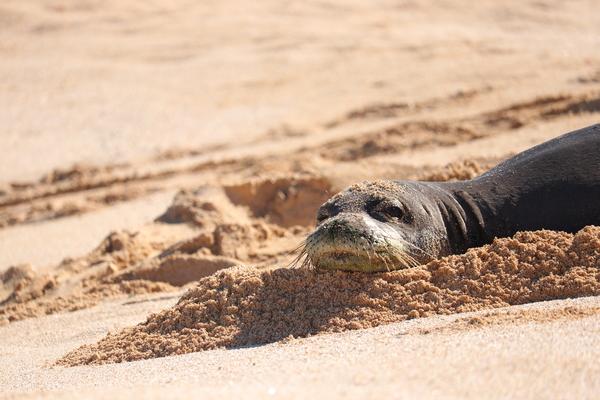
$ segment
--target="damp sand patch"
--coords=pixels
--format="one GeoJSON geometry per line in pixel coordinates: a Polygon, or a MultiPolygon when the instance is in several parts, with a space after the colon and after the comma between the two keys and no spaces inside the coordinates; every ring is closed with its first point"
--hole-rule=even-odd
{"type": "Polygon", "coordinates": [[[183,296],[176,305],[159,313],[150,315],[144,323],[107,336],[95,344],[85,345],[64,356],[57,364],[67,366],[114,363],[181,354],[219,348],[232,348],[271,343],[290,337],[299,337],[373,327],[413,318],[481,310],[548,300],[600,295],[600,228],[589,226],[574,235],[552,231],[520,232],[512,238],[498,239],[489,245],[473,249],[462,255],[447,257],[416,268],[376,274],[337,272],[323,272],[300,269],[259,270],[249,267],[236,267],[224,270],[203,279],[183,296]]]}

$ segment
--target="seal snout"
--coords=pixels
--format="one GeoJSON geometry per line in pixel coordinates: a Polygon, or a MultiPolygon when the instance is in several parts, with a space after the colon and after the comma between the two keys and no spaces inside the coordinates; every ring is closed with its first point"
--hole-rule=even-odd
{"type": "Polygon", "coordinates": [[[402,268],[409,264],[403,243],[393,231],[386,231],[384,227],[379,227],[377,221],[373,221],[371,217],[363,213],[341,213],[322,222],[306,240],[306,252],[311,264],[320,269],[335,269],[353,271],[383,271],[402,268]]]}
{"type": "Polygon", "coordinates": [[[307,250],[315,256],[325,253],[357,253],[363,247],[367,246],[369,237],[368,229],[359,215],[351,214],[340,214],[320,224],[312,234],[307,238],[307,250]]]}
{"type": "Polygon", "coordinates": [[[348,237],[360,237],[366,233],[367,227],[362,216],[356,213],[342,213],[323,222],[317,229],[317,231],[321,231],[329,235],[334,239],[344,239],[348,237]]]}

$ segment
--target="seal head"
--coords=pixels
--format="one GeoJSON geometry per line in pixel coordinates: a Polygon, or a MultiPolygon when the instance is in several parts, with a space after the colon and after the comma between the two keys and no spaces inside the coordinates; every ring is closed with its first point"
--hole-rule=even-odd
{"type": "Polygon", "coordinates": [[[301,257],[306,255],[305,262],[317,268],[373,272],[409,267],[450,254],[460,254],[470,248],[489,243],[496,237],[509,237],[520,231],[547,229],[575,232],[587,225],[600,225],[600,124],[566,134],[534,147],[507,160],[480,176],[470,180],[454,182],[382,181],[355,185],[335,196],[320,207],[317,217],[317,228],[307,239],[301,257]]]}
{"type": "Polygon", "coordinates": [[[337,194],[321,206],[317,214],[317,226],[314,232],[308,236],[305,245],[306,262],[317,268],[369,272],[386,271],[415,266],[451,253],[442,214],[435,200],[439,195],[432,195],[436,188],[425,182],[377,181],[356,184],[337,194]]]}

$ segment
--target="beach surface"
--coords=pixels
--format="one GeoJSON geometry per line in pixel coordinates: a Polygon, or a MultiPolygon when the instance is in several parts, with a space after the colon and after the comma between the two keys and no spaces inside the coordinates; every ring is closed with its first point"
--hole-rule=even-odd
{"type": "MultiPolygon", "coordinates": [[[[515,261],[515,278],[524,285],[518,297],[504,298],[491,291],[461,297],[460,290],[437,278],[431,265],[410,273],[391,273],[365,289],[360,280],[340,274],[341,285],[324,285],[322,291],[350,289],[339,296],[318,293],[319,280],[303,296],[294,275],[281,272],[294,258],[293,251],[314,226],[315,211],[322,202],[351,183],[379,179],[468,180],[518,152],[572,130],[600,122],[600,18],[595,1],[373,1],[245,2],[230,0],[217,3],[184,1],[4,0],[0,6],[0,142],[5,152],[0,160],[0,398],[188,398],[190,394],[211,398],[304,398],[308,396],[336,398],[600,398],[600,303],[599,288],[600,234],[593,226],[572,237],[550,232],[521,236],[472,253],[480,255],[506,248],[515,261]],[[181,296],[196,299],[199,308],[220,301],[220,294],[197,293],[212,286],[229,288],[222,301],[239,308],[220,310],[215,324],[187,334],[190,323],[184,317],[171,333],[186,345],[143,336],[136,325],[150,320],[153,335],[166,329],[151,314],[176,315],[181,296]],[[259,304],[261,293],[266,301],[298,301],[281,305],[286,329],[270,337],[252,329],[267,329],[280,303],[259,304]],[[536,292],[540,278],[562,285],[555,292],[536,292]],[[131,347],[104,337],[132,331],[131,347]],[[220,325],[230,326],[229,334],[252,333],[243,340],[226,339],[220,325]],[[252,299],[252,307],[232,295],[238,288],[252,299]],[[269,294],[280,287],[294,294],[290,299],[269,294]],[[449,307],[436,306],[439,297],[461,301],[449,307]],[[218,275],[232,266],[246,272],[218,275]],[[319,324],[302,328],[303,320],[319,324]]],[[[518,281],[505,274],[492,289],[507,287],[518,281]]],[[[490,271],[465,274],[473,283],[490,271]]],[[[458,271],[467,259],[446,261],[458,271]]]]}

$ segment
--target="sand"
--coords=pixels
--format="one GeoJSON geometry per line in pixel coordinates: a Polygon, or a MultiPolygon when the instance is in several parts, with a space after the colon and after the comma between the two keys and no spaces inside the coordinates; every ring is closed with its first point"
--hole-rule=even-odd
{"type": "MultiPolygon", "coordinates": [[[[597,339],[598,315],[571,318],[567,314],[546,322],[525,319],[518,322],[463,329],[464,323],[454,321],[466,318],[482,318],[490,311],[415,319],[370,329],[312,337],[288,342],[233,350],[215,350],[116,364],[62,368],[47,368],[49,364],[74,347],[101,339],[107,330],[117,330],[144,320],[146,314],[173,306],[175,298],[142,302],[106,302],[92,309],[23,321],[4,328],[0,342],[5,362],[0,367],[0,382],[6,395],[19,398],[105,398],[109,396],[122,399],[138,396],[150,398],[181,398],[192,394],[212,399],[246,396],[254,398],[301,398],[307,395],[374,399],[383,394],[392,398],[505,398],[517,393],[524,398],[593,398],[599,389],[597,378],[599,372],[597,339]],[[20,350],[26,341],[27,352],[20,350]]],[[[598,297],[535,303],[502,309],[514,316],[535,314],[556,315],[566,308],[588,312],[599,306],[598,297]]]]}
{"type": "Polygon", "coordinates": [[[6,1],[0,7],[0,118],[3,155],[0,168],[0,394],[13,397],[189,397],[189,392],[205,397],[508,398],[598,398],[598,316],[596,226],[572,236],[557,232],[524,233],[462,256],[434,262],[416,270],[369,277],[285,269],[296,246],[312,228],[317,205],[344,187],[366,179],[411,179],[444,180],[471,178],[511,155],[565,132],[598,122],[600,114],[599,18],[594,1],[466,2],[310,2],[290,4],[267,0],[250,6],[237,0],[192,4],[178,0],[163,5],[138,1],[6,1]],[[217,297],[210,285],[243,291],[248,297],[223,296],[230,309],[209,308],[217,297]],[[185,319],[186,307],[221,318],[198,328],[196,319],[185,319]],[[168,317],[181,322],[177,328],[159,319],[168,317]],[[123,341],[135,338],[135,345],[124,349],[123,341]]]}
{"type": "Polygon", "coordinates": [[[469,250],[466,254],[438,260],[424,266],[380,274],[311,271],[306,269],[278,269],[264,272],[251,268],[230,268],[202,280],[182,297],[174,308],[150,316],[143,324],[106,337],[97,344],[80,348],[60,359],[57,364],[66,366],[121,362],[180,354],[223,347],[230,348],[259,345],[290,338],[373,327],[412,318],[455,313],[556,299],[600,295],[600,227],[588,227],[573,235],[548,231],[520,233],[509,239],[496,239],[491,245],[469,250]]]}

